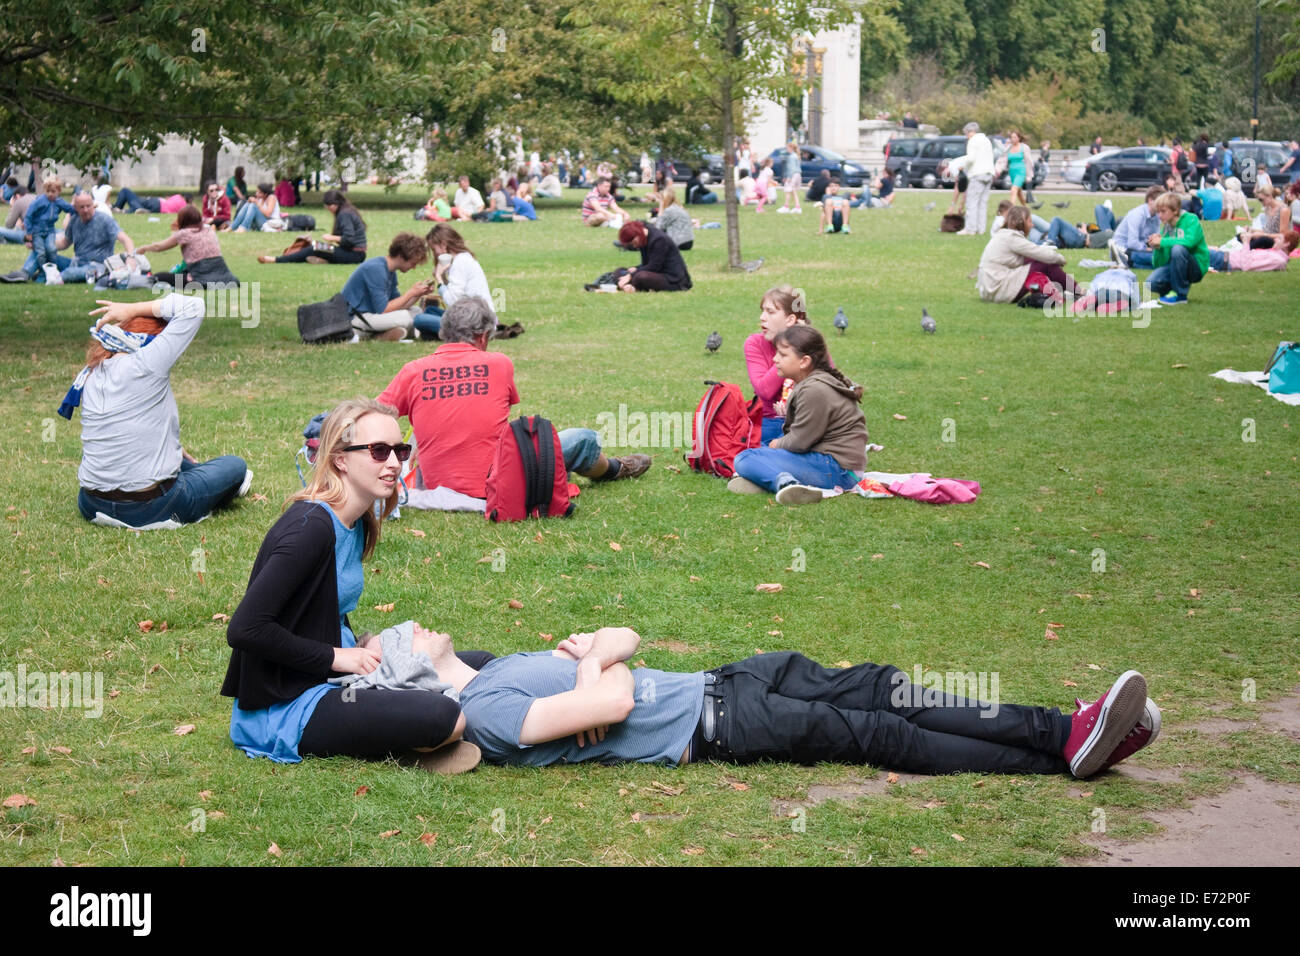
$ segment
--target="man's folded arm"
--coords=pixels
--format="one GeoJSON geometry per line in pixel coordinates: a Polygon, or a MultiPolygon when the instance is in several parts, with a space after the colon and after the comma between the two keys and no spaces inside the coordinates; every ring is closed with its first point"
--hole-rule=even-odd
{"type": "Polygon", "coordinates": [[[535,700],[530,706],[520,731],[519,744],[529,746],[554,740],[623,721],[632,711],[635,701],[635,682],[630,670],[621,663],[602,668],[599,658],[587,657],[579,665],[579,669],[590,668],[590,673],[579,677],[578,686],[573,690],[535,700]]]}

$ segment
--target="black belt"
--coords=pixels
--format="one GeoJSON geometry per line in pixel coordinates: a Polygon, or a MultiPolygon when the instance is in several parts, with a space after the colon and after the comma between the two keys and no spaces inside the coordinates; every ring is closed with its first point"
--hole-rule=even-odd
{"type": "Polygon", "coordinates": [[[145,502],[157,499],[167,493],[175,483],[177,478],[173,477],[156,483],[150,487],[136,491],[83,489],[86,494],[105,500],[120,502],[145,502]]]}
{"type": "Polygon", "coordinates": [[[727,706],[724,694],[726,675],[718,671],[704,672],[704,696],[700,719],[691,746],[691,760],[707,759],[726,747],[723,726],[727,706]]]}

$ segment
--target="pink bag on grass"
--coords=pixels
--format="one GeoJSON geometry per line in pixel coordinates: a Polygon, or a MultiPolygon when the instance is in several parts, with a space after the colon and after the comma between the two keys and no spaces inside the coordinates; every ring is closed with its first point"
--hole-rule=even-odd
{"type": "Polygon", "coordinates": [[[946,478],[936,478],[924,473],[916,473],[901,481],[894,482],[888,486],[890,492],[896,495],[932,504],[965,503],[975,500],[981,490],[978,481],[946,478]]]}

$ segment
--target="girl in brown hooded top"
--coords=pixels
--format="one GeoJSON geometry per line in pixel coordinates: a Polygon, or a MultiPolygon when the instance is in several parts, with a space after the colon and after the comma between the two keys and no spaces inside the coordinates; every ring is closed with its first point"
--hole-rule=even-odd
{"type": "Polygon", "coordinates": [[[734,464],[736,474],[727,487],[739,493],[775,492],[778,502],[790,505],[810,503],[822,500],[822,489],[847,489],[855,485],[866,465],[865,448],[868,436],[864,415],[859,405],[863,390],[830,365],[825,340],[817,330],[804,324],[785,329],[774,340],[776,351],[775,364],[781,375],[795,383],[788,400],[783,436],[772,440],[768,446],[748,449],[737,455],[734,464]]]}

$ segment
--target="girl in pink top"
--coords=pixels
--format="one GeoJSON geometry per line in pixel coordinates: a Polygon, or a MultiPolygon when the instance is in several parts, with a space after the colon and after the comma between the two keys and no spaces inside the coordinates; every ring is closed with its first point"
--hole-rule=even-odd
{"type": "Polygon", "coordinates": [[[761,400],[763,412],[762,429],[762,444],[767,445],[772,439],[781,436],[784,423],[785,406],[783,392],[787,383],[774,364],[776,352],[773,341],[780,332],[798,323],[808,324],[802,294],[787,284],[768,290],[762,298],[758,332],[748,337],[744,344],[744,353],[748,374],[756,396],[761,400]]]}
{"type": "Polygon", "coordinates": [[[757,212],[762,213],[764,204],[775,199],[773,184],[774,175],[771,157],[764,159],[763,165],[756,179],[756,190],[757,212]]]}

